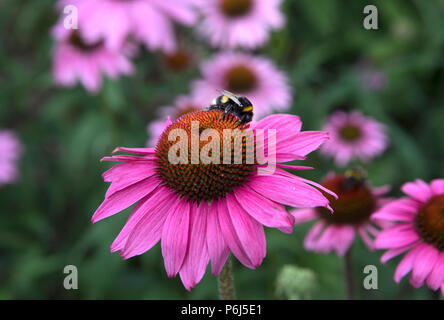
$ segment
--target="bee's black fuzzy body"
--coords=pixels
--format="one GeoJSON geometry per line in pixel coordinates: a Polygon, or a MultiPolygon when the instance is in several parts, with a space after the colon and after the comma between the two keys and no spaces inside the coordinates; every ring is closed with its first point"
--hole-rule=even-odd
{"type": "Polygon", "coordinates": [[[226,115],[224,114],[230,113],[236,116],[240,124],[245,124],[252,121],[253,115],[253,106],[251,102],[246,97],[242,96],[236,96],[228,91],[222,90],[222,94],[213,100],[208,110],[223,110],[222,117],[226,115]]]}

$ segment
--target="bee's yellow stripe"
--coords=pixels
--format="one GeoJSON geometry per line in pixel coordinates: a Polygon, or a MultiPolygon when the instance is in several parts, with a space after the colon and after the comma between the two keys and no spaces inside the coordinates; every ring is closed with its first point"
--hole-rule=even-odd
{"type": "Polygon", "coordinates": [[[229,99],[227,96],[223,96],[221,100],[222,103],[226,103],[229,99]]]}
{"type": "Polygon", "coordinates": [[[253,110],[253,106],[250,106],[243,108],[242,112],[243,111],[244,112],[248,112],[253,110]]]}

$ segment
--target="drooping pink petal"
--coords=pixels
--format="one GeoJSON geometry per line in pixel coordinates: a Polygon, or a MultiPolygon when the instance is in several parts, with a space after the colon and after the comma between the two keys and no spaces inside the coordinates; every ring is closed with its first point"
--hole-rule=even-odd
{"type": "Polygon", "coordinates": [[[213,203],[210,207],[206,202],[201,202],[200,207],[201,213],[207,215],[207,228],[206,235],[208,252],[210,257],[212,270],[212,274],[215,275],[219,274],[223,267],[229,255],[230,251],[225,241],[219,222],[217,205],[213,203]]]}
{"type": "Polygon", "coordinates": [[[429,186],[423,181],[419,179],[418,179],[414,181],[416,182],[409,182],[403,185],[401,189],[404,193],[417,200],[422,202],[426,202],[432,195],[432,192],[429,186]]]}
{"type": "Polygon", "coordinates": [[[192,204],[190,214],[190,223],[189,238],[187,254],[179,273],[183,283],[186,289],[189,290],[197,284],[202,278],[205,272],[209,259],[208,251],[206,242],[207,220],[206,214],[207,210],[199,209],[196,204],[192,204]]]}
{"type": "Polygon", "coordinates": [[[154,178],[155,177],[150,177],[136,183],[116,192],[108,198],[106,198],[93,215],[92,222],[94,223],[112,215],[125,209],[136,202],[141,199],[155,189],[159,184],[159,180],[154,178]]]}
{"type": "Polygon", "coordinates": [[[358,232],[360,235],[362,240],[369,250],[374,250],[373,241],[369,236],[365,227],[365,226],[361,227],[358,227],[358,232]]]}
{"type": "Polygon", "coordinates": [[[169,200],[172,195],[171,191],[160,185],[152,194],[139,201],[133,210],[127,222],[124,226],[119,234],[111,245],[111,252],[122,250],[121,255],[126,259],[143,253],[147,251],[159,241],[161,236],[164,221],[165,221],[170,205],[169,200]],[[129,240],[131,234],[131,240],[129,240]]]}
{"type": "Polygon", "coordinates": [[[401,261],[397,267],[395,271],[394,279],[396,283],[399,283],[402,278],[407,274],[410,272],[413,267],[414,262],[418,253],[421,248],[420,245],[418,245],[407,253],[401,261]]]}
{"type": "Polygon", "coordinates": [[[182,266],[187,250],[189,238],[190,207],[190,203],[183,199],[176,198],[175,202],[171,206],[162,231],[161,242],[162,253],[164,260],[165,268],[169,277],[175,276],[179,271],[182,266]]]}
{"type": "Polygon", "coordinates": [[[440,286],[444,285],[444,252],[441,252],[438,257],[434,266],[432,270],[427,278],[427,283],[429,287],[433,290],[437,290],[440,286]]]}
{"type": "Polygon", "coordinates": [[[273,227],[277,228],[284,227],[292,227],[292,222],[289,217],[288,214],[283,206],[264,197],[246,186],[247,187],[239,187],[235,192],[235,197],[243,209],[255,219],[262,224],[268,227],[273,227]]]}
{"type": "Polygon", "coordinates": [[[234,226],[225,201],[218,201],[217,206],[219,222],[222,232],[224,236],[224,239],[231,251],[234,255],[242,264],[251,269],[255,269],[255,264],[251,260],[237,234],[237,232],[234,226]]]}
{"type": "Polygon", "coordinates": [[[438,259],[439,253],[437,249],[433,246],[429,244],[423,244],[418,245],[418,252],[413,264],[412,273],[410,279],[410,283],[416,288],[423,286],[424,282],[431,272],[435,264],[438,259]]]}
{"type": "Polygon", "coordinates": [[[318,222],[317,222],[308,233],[305,238],[304,241],[304,248],[307,250],[315,250],[316,245],[318,238],[322,231],[325,225],[325,224],[322,220],[318,222]]]}
{"type": "Polygon", "coordinates": [[[336,243],[336,251],[339,256],[344,256],[347,251],[349,250],[353,243],[355,236],[355,229],[351,226],[345,225],[337,226],[335,238],[337,240],[336,243]]]}
{"type": "Polygon", "coordinates": [[[262,225],[249,215],[241,206],[236,199],[234,195],[227,193],[226,198],[227,206],[232,223],[240,242],[253,265],[255,269],[261,264],[266,252],[266,245],[265,234],[262,225]]]}

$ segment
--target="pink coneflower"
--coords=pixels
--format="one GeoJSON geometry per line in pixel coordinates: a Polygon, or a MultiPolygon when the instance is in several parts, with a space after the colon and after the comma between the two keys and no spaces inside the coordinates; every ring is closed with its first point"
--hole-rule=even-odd
{"type": "Polygon", "coordinates": [[[242,53],[220,53],[210,60],[203,63],[201,69],[203,79],[193,82],[193,94],[209,101],[219,94],[217,90],[225,89],[233,93],[246,96],[253,103],[255,119],[258,119],[265,115],[269,114],[273,111],[283,111],[288,109],[291,104],[291,90],[288,84],[288,80],[284,73],[278,70],[271,61],[265,58],[242,53]]]}
{"type": "Polygon", "coordinates": [[[199,27],[200,32],[207,37],[213,46],[227,48],[242,47],[252,49],[262,45],[268,41],[271,29],[280,29],[284,24],[284,18],[279,8],[282,0],[206,0],[201,3],[200,7],[202,11],[204,18],[199,27]]]}
{"type": "Polygon", "coordinates": [[[441,289],[442,294],[444,294],[444,179],[437,179],[428,184],[421,180],[404,184],[401,190],[408,196],[391,202],[384,206],[376,213],[375,217],[394,223],[382,231],[375,240],[375,248],[380,249],[389,249],[381,258],[382,264],[400,254],[407,252],[395,271],[394,279],[398,284],[401,279],[411,271],[410,282],[416,289],[425,283],[433,290],[441,289]]]}
{"type": "Polygon", "coordinates": [[[201,110],[204,108],[208,107],[208,102],[205,106],[202,101],[195,97],[182,95],[177,98],[174,103],[174,106],[169,106],[161,107],[158,111],[159,115],[159,119],[152,122],[147,126],[147,131],[150,137],[147,143],[147,146],[152,146],[156,144],[160,136],[165,128],[165,122],[169,117],[171,121],[175,121],[185,114],[192,112],[201,110]]]}
{"type": "MultiPolygon", "coordinates": [[[[111,252],[120,251],[121,256],[126,259],[146,252],[160,240],[167,276],[172,277],[179,273],[184,285],[188,290],[200,281],[210,260],[213,274],[218,274],[224,265],[230,252],[244,265],[253,269],[260,265],[266,253],[266,241],[263,226],[276,228],[291,234],[293,221],[283,206],[304,207],[328,206],[328,201],[321,192],[312,186],[317,184],[286,172],[278,166],[302,169],[306,167],[285,166],[278,163],[299,159],[316,149],[328,138],[327,133],[312,131],[299,132],[302,124],[297,116],[285,115],[272,115],[254,124],[254,130],[237,122],[237,118],[231,114],[221,118],[221,110],[213,110],[188,113],[172,123],[167,124],[155,148],[117,148],[116,150],[140,155],[119,155],[103,158],[104,161],[122,161],[103,174],[104,180],[112,183],[106,194],[104,201],[93,215],[92,221],[96,222],[112,215],[137,202],[126,224],[111,246],[111,252]],[[231,144],[231,156],[241,153],[242,161],[237,164],[203,164],[200,157],[194,165],[190,152],[180,155],[187,163],[172,164],[168,159],[168,153],[176,141],[169,141],[168,136],[176,129],[184,129],[189,142],[192,138],[190,125],[198,120],[200,129],[213,129],[222,137],[223,131],[239,129],[232,139],[221,139],[219,147],[211,150],[221,154],[225,144],[231,144]],[[247,154],[245,142],[241,152],[233,149],[233,142],[239,134],[258,134],[261,128],[266,138],[269,129],[276,129],[276,171],[269,175],[257,175],[258,164],[245,162],[247,154]]],[[[197,142],[200,152],[207,147],[207,142],[197,142]]]]}
{"type": "Polygon", "coordinates": [[[304,247],[308,250],[323,253],[327,253],[334,251],[340,256],[344,256],[350,248],[354,241],[356,232],[360,235],[362,240],[370,250],[373,250],[373,237],[377,235],[379,223],[375,222],[372,216],[385,200],[382,195],[389,191],[389,187],[372,188],[364,179],[355,177],[355,171],[351,170],[343,174],[329,174],[322,183],[322,186],[336,193],[339,199],[333,199],[330,195],[326,195],[334,211],[332,213],[324,208],[294,209],[291,213],[295,219],[295,224],[299,224],[313,220],[317,221],[304,240],[304,247]]]}
{"type": "Polygon", "coordinates": [[[385,150],[388,144],[388,138],[385,131],[385,126],[370,117],[364,116],[360,111],[354,111],[347,113],[340,111],[336,111],[330,116],[323,130],[330,132],[330,140],[321,149],[321,153],[325,155],[334,157],[338,166],[345,166],[350,160],[359,159],[366,162],[379,155],[385,150]]]}
{"type": "Polygon", "coordinates": [[[22,152],[22,145],[14,132],[10,130],[0,130],[0,186],[6,184],[16,181],[18,175],[18,171],[17,162],[22,152]]]}
{"type": "Polygon", "coordinates": [[[62,0],[59,6],[68,5],[75,5],[78,9],[78,18],[79,30],[84,38],[89,43],[95,43],[103,39],[106,47],[112,50],[119,50],[126,40],[130,37],[145,44],[148,49],[153,50],[158,49],[169,52],[173,51],[176,47],[173,22],[187,25],[191,25],[196,22],[197,16],[194,10],[193,0],[73,0],[62,0]]]}
{"type": "Polygon", "coordinates": [[[102,73],[115,80],[121,74],[130,75],[133,71],[133,66],[127,57],[121,52],[109,50],[100,42],[93,44],[86,44],[76,30],[66,30],[61,22],[53,28],[53,35],[56,40],[53,57],[53,75],[55,83],[62,86],[73,87],[78,80],[89,92],[95,93],[100,90],[102,83],[102,73]]]}

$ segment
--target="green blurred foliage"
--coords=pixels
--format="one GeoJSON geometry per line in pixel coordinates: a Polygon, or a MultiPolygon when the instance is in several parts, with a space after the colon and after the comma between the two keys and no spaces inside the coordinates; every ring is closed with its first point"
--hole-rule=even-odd
{"type": "MultiPolygon", "coordinates": [[[[102,200],[107,187],[100,174],[111,166],[98,161],[118,146],[143,146],[147,138],[146,124],[156,117],[155,108],[172,103],[175,95],[188,93],[190,81],[199,76],[196,59],[193,65],[181,72],[173,72],[164,65],[160,55],[143,51],[135,61],[137,71],[134,76],[114,82],[106,80],[100,94],[92,96],[79,86],[74,89],[56,88],[52,83],[50,29],[57,19],[53,0],[2,0],[0,4],[0,128],[15,128],[24,142],[25,152],[20,163],[21,177],[19,183],[0,188],[0,298],[98,299],[217,299],[216,279],[207,272],[202,281],[190,293],[184,289],[179,278],[167,279],[159,245],[143,255],[124,261],[116,254],[110,254],[109,247],[127,218],[128,210],[95,225],[90,222],[91,215],[102,200]],[[71,263],[79,269],[79,290],[63,289],[63,268],[71,263]]],[[[402,0],[371,1],[379,9],[379,30],[365,30],[362,25],[364,7],[369,1],[309,0],[286,0],[283,6],[287,19],[286,27],[273,35],[269,44],[256,52],[268,56],[288,74],[294,91],[294,98],[290,113],[301,115],[306,130],[318,130],[329,113],[336,109],[358,109],[388,125],[391,147],[367,167],[373,185],[392,184],[392,196],[400,196],[399,187],[403,182],[417,178],[430,179],[444,176],[444,90],[444,18],[444,1],[402,0]],[[362,59],[370,60],[388,75],[388,86],[380,91],[371,91],[362,86],[355,64],[362,59]]],[[[284,265],[293,264],[313,271],[320,284],[311,296],[318,299],[341,299],[345,297],[342,260],[334,255],[319,255],[303,250],[302,241],[311,225],[295,227],[294,235],[283,234],[276,230],[267,230],[267,255],[262,265],[254,272],[234,262],[236,289],[239,297],[246,299],[276,299],[276,277],[284,265]]],[[[397,286],[392,279],[398,258],[384,266],[379,264],[380,252],[371,252],[358,240],[353,248],[354,267],[359,297],[365,299],[428,299],[434,296],[427,288],[414,289],[404,280],[397,286]],[[362,288],[363,269],[369,263],[379,267],[379,290],[367,291],[362,288]]],[[[301,175],[318,181],[334,167],[333,162],[322,160],[315,151],[305,163],[317,169],[301,175]]],[[[212,51],[195,37],[192,29],[181,30],[181,40],[201,58],[209,57],[212,51]]]]}

